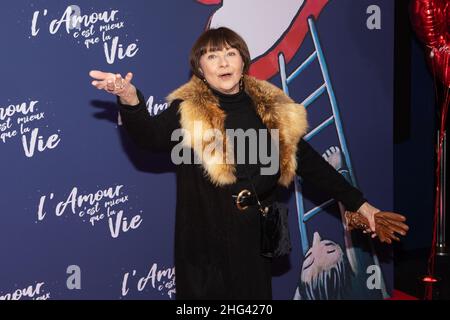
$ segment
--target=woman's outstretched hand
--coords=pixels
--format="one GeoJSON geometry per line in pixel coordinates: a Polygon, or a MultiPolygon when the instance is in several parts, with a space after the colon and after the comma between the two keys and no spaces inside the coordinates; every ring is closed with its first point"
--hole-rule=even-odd
{"type": "Polygon", "coordinates": [[[124,79],[120,74],[109,73],[96,70],[93,70],[88,74],[95,80],[91,82],[93,86],[100,90],[104,90],[110,93],[118,96],[123,104],[130,105],[135,105],[139,104],[139,101],[136,88],[131,82],[133,75],[130,71],[124,79]]]}

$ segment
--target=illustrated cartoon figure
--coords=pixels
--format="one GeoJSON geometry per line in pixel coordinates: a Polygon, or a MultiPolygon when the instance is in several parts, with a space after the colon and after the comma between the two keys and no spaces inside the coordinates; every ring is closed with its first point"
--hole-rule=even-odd
{"type": "MultiPolygon", "coordinates": [[[[345,213],[345,207],[340,203],[338,203],[344,234],[343,232],[345,246],[346,256],[347,257],[353,273],[355,277],[353,289],[356,298],[361,297],[382,298],[383,296],[387,297],[386,289],[383,282],[382,292],[373,290],[369,296],[368,291],[364,285],[367,279],[367,274],[365,273],[367,266],[376,264],[379,265],[378,258],[371,247],[371,243],[367,241],[369,239],[361,239],[361,235],[355,234],[347,230],[344,213],[345,213]],[[353,244],[358,242],[358,247],[353,244]]],[[[351,180],[350,174],[345,165],[342,153],[338,146],[330,146],[322,155],[322,157],[350,182],[351,180]]]]}
{"type": "Polygon", "coordinates": [[[346,256],[340,246],[336,243],[330,240],[322,240],[319,233],[315,232],[313,238],[312,246],[310,248],[304,258],[297,290],[293,300],[327,300],[344,299],[348,298],[351,289],[353,273],[346,256]]]}

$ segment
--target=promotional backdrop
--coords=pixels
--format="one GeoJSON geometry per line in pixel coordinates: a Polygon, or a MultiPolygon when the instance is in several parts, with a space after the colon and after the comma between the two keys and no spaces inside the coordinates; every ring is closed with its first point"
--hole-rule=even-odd
{"type": "MultiPolygon", "coordinates": [[[[176,189],[174,171],[169,155],[144,153],[135,146],[122,128],[114,97],[92,87],[88,72],[94,69],[124,74],[131,70],[135,76],[133,82],[146,96],[149,111],[153,116],[166,109],[165,96],[190,78],[188,59],[190,48],[201,32],[210,27],[227,26],[240,33],[249,45],[252,58],[251,74],[274,83],[307,108],[311,128],[307,140],[344,176],[363,191],[367,199],[377,207],[389,210],[393,207],[392,182],[393,30],[394,23],[393,0],[263,0],[239,0],[95,1],[90,0],[66,1],[1,1],[0,114],[0,182],[0,299],[174,299],[176,294],[173,246],[176,189]]],[[[389,250],[366,237],[345,233],[337,205],[327,201],[326,195],[298,181],[282,197],[290,206],[290,229],[294,247],[291,256],[274,261],[273,285],[274,299],[379,299],[387,297],[392,289],[392,258],[389,250]]]]}

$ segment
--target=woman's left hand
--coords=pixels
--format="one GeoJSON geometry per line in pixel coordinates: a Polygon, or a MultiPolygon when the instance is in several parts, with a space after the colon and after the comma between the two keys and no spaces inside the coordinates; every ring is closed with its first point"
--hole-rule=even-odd
{"type": "Polygon", "coordinates": [[[410,228],[404,223],[407,219],[404,216],[393,212],[381,211],[371,205],[366,201],[358,210],[369,222],[369,228],[365,230],[365,233],[372,233],[372,238],[379,237],[381,242],[392,243],[392,240],[399,241],[401,240],[394,234],[396,233],[404,236],[410,228]]]}
{"type": "Polygon", "coordinates": [[[368,232],[375,232],[376,228],[375,223],[375,213],[380,212],[380,210],[374,207],[367,202],[366,202],[356,211],[362,214],[369,222],[369,226],[371,228],[364,231],[368,232]]]}

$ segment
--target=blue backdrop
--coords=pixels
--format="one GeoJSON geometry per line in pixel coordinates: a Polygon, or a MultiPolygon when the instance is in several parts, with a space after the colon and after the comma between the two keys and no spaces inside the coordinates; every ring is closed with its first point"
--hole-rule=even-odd
{"type": "MultiPolygon", "coordinates": [[[[167,1],[111,0],[107,2],[80,0],[75,2],[42,0],[38,1],[3,1],[0,5],[2,16],[0,32],[2,78],[0,88],[0,158],[2,191],[0,195],[0,299],[173,299],[175,295],[175,279],[173,261],[173,239],[175,204],[175,178],[169,156],[144,152],[133,145],[121,127],[114,97],[93,88],[88,73],[92,69],[135,74],[134,83],[145,93],[151,115],[166,109],[165,95],[189,79],[188,54],[195,39],[208,26],[227,25],[236,29],[254,50],[251,73],[283,87],[282,69],[289,75],[320,46],[322,51],[317,54],[322,66],[317,60],[289,85],[289,94],[300,104],[329,78],[327,89],[307,108],[312,130],[330,116],[330,106],[334,96],[340,121],[311,138],[310,142],[321,154],[336,146],[345,154],[335,128],[340,128],[345,137],[347,155],[345,168],[336,167],[362,189],[367,199],[376,206],[387,210],[393,207],[392,148],[393,48],[394,2],[389,0],[293,0],[267,7],[251,0],[167,1]],[[308,16],[313,17],[318,43],[314,43],[308,16]],[[280,67],[279,52],[283,52],[285,68],[280,67]],[[74,15],[80,23],[69,23],[74,15]]],[[[274,299],[293,299],[296,291],[305,253],[312,244],[314,233],[333,241],[349,254],[339,213],[331,207],[308,223],[304,232],[297,216],[300,195],[305,195],[305,211],[327,199],[317,191],[305,186],[302,193],[293,186],[284,198],[290,205],[291,232],[295,248],[290,257],[274,262],[274,299]]],[[[352,298],[385,298],[392,288],[392,268],[390,252],[376,243],[356,245],[352,298]],[[384,274],[381,287],[367,288],[367,265],[381,265],[384,274]]]]}

